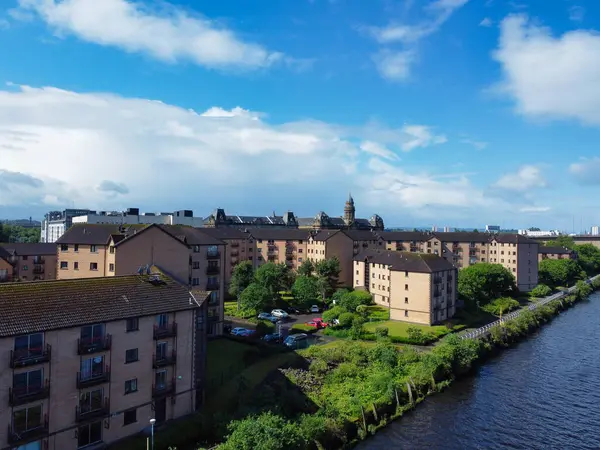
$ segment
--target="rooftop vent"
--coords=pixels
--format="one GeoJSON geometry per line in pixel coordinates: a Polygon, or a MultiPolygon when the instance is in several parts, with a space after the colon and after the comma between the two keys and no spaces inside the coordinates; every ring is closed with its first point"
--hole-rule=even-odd
{"type": "Polygon", "coordinates": [[[162,280],[159,274],[151,274],[149,277],[148,282],[151,284],[155,285],[155,286],[167,284],[162,280]]]}

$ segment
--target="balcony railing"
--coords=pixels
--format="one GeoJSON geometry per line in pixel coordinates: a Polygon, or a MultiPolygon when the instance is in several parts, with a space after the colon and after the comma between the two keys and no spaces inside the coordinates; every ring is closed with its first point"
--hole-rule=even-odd
{"type": "Polygon", "coordinates": [[[105,383],[110,381],[110,369],[107,364],[102,372],[83,376],[81,372],[77,373],[76,383],[78,389],[83,389],[105,383]]]}
{"type": "Polygon", "coordinates": [[[239,247],[239,242],[233,242],[229,245],[233,248],[235,248],[239,247]]]}
{"type": "Polygon", "coordinates": [[[288,260],[289,261],[294,259],[294,256],[292,254],[288,254],[287,256],[286,254],[286,260],[288,260]]]}
{"type": "Polygon", "coordinates": [[[107,351],[111,349],[112,336],[109,333],[104,336],[93,338],[78,338],[78,354],[83,355],[107,351]]]}
{"type": "Polygon", "coordinates": [[[49,432],[49,423],[47,413],[41,422],[38,426],[24,430],[17,429],[9,424],[8,427],[8,437],[7,435],[8,444],[12,446],[20,446],[30,442],[32,442],[47,436],[49,432]]]}
{"type": "Polygon", "coordinates": [[[218,266],[208,266],[206,269],[206,274],[209,275],[215,275],[220,273],[220,267],[218,266]]]}
{"type": "Polygon", "coordinates": [[[214,291],[219,290],[220,285],[219,282],[207,282],[206,286],[206,290],[209,291],[214,291]]]}
{"type": "Polygon", "coordinates": [[[10,406],[17,406],[36,401],[44,399],[49,397],[50,389],[50,383],[48,379],[46,379],[43,385],[37,386],[28,386],[9,388],[9,402],[10,406]]]}
{"type": "Polygon", "coordinates": [[[44,274],[45,270],[44,271],[44,267],[45,266],[37,264],[39,265],[34,265],[33,269],[33,273],[36,274],[44,274]]]}
{"type": "Polygon", "coordinates": [[[14,369],[49,362],[51,358],[51,347],[48,343],[46,346],[38,349],[11,350],[10,355],[10,367],[14,369]]]}
{"type": "Polygon", "coordinates": [[[153,336],[155,340],[172,337],[175,337],[177,334],[177,322],[173,322],[165,325],[155,325],[154,328],[153,336]]]}
{"type": "Polygon", "coordinates": [[[153,355],[153,368],[157,369],[158,368],[174,365],[176,362],[176,352],[174,348],[170,353],[167,353],[163,355],[153,355]]]}
{"type": "Polygon", "coordinates": [[[152,398],[158,398],[170,395],[175,392],[175,377],[170,382],[166,382],[162,384],[154,384],[152,388],[152,398]]]}
{"type": "Polygon", "coordinates": [[[33,263],[36,264],[45,264],[45,258],[37,256],[33,258],[33,263]]]}
{"type": "Polygon", "coordinates": [[[206,258],[210,260],[215,259],[219,259],[220,257],[220,252],[216,251],[217,252],[207,252],[206,257],[206,258]]]}
{"type": "Polygon", "coordinates": [[[235,250],[230,252],[232,258],[233,257],[238,257],[239,255],[239,251],[235,250]]]}
{"type": "Polygon", "coordinates": [[[75,412],[76,422],[84,422],[90,420],[102,418],[107,417],[110,413],[110,407],[108,398],[104,398],[99,405],[94,406],[87,404],[76,406],[75,412]]]}

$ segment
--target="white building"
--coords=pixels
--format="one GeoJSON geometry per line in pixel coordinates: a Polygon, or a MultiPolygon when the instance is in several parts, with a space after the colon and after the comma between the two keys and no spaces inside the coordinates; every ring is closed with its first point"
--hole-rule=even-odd
{"type": "Polygon", "coordinates": [[[486,225],[485,229],[487,233],[488,232],[500,232],[501,229],[500,226],[496,225],[486,225]]]}
{"type": "Polygon", "coordinates": [[[58,238],[64,234],[67,229],[71,227],[73,218],[81,215],[90,213],[90,209],[66,209],[62,211],[52,211],[44,215],[44,219],[41,223],[41,227],[40,242],[51,243],[55,242],[58,238]]]}
{"type": "Polygon", "coordinates": [[[184,225],[196,227],[203,227],[204,218],[198,217],[194,217],[192,210],[182,210],[169,213],[162,212],[160,213],[140,213],[138,208],[131,208],[122,212],[114,212],[100,211],[99,213],[93,212],[73,218],[73,223],[102,224],[122,224],[126,225],[137,224],[156,224],[179,225],[184,225]]]}
{"type": "Polygon", "coordinates": [[[591,235],[598,236],[596,235],[600,235],[600,227],[598,226],[592,226],[591,229],[591,235]]]}
{"type": "Polygon", "coordinates": [[[533,238],[549,237],[558,236],[561,234],[558,230],[550,230],[544,231],[542,230],[538,231],[522,230],[518,230],[518,234],[533,238]]]}

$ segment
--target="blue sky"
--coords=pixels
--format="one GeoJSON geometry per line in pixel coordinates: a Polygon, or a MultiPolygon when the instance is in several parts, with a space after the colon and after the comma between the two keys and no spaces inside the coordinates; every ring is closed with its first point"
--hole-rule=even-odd
{"type": "Polygon", "coordinates": [[[516,227],[535,226],[571,230],[574,216],[577,230],[600,222],[596,199],[600,191],[600,37],[594,29],[600,17],[599,2],[579,0],[530,1],[470,0],[315,0],[224,1],[7,0],[0,15],[0,217],[41,216],[46,210],[72,206],[111,210],[136,206],[145,211],[192,209],[202,217],[218,206],[237,214],[266,214],[291,210],[303,217],[323,211],[340,216],[348,190],[355,196],[358,216],[382,215],[387,225],[481,226],[490,223],[516,227]]]}

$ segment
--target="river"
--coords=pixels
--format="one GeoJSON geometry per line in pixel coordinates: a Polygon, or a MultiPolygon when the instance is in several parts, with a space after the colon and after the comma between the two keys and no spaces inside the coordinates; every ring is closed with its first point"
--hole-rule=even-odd
{"type": "Polygon", "coordinates": [[[559,449],[600,450],[600,293],[595,293],[586,301],[578,303],[515,347],[490,360],[473,375],[455,382],[445,391],[427,399],[411,412],[359,445],[358,450],[423,449],[431,450],[496,449],[559,449]]]}

